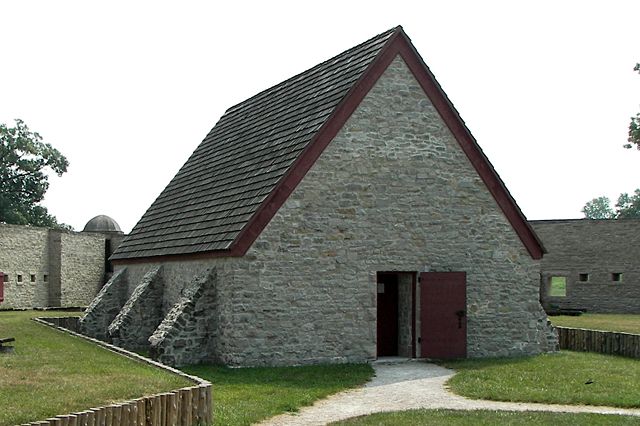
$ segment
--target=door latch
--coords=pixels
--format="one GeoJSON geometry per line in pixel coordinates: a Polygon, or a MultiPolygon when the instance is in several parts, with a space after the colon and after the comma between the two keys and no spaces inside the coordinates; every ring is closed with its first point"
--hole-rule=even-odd
{"type": "Polygon", "coordinates": [[[462,319],[466,316],[466,312],[464,310],[460,310],[455,313],[458,318],[458,328],[462,328],[462,319]]]}

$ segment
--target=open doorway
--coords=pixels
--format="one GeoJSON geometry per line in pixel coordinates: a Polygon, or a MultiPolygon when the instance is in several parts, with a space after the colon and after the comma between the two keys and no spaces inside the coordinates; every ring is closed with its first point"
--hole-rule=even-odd
{"type": "Polygon", "coordinates": [[[404,357],[415,357],[415,272],[377,272],[377,357],[399,356],[404,357]]]}

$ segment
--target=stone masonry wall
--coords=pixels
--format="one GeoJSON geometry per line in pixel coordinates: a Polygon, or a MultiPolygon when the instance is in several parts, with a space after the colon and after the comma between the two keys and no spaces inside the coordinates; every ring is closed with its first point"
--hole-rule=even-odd
{"type": "Polygon", "coordinates": [[[29,308],[41,306],[47,306],[49,282],[48,257],[48,228],[42,228],[0,224],[0,270],[9,276],[8,281],[4,283],[4,302],[0,304],[0,309],[7,308],[29,308]],[[18,276],[21,276],[21,282],[18,281],[18,276]]]}
{"type": "Polygon", "coordinates": [[[48,267],[49,272],[48,279],[48,301],[46,306],[57,307],[61,307],[61,296],[62,292],[61,283],[61,266],[62,259],[61,250],[63,230],[49,230],[49,235],[48,242],[49,246],[48,267]]]}
{"type": "Polygon", "coordinates": [[[548,251],[544,256],[541,267],[542,272],[540,296],[546,308],[556,307],[561,308],[585,309],[589,312],[610,313],[629,313],[640,314],[640,219],[610,220],[598,220],[580,219],[570,220],[531,221],[531,223],[548,251]],[[549,285],[551,276],[566,276],[567,292],[566,297],[553,297],[549,295],[549,285]],[[612,276],[613,272],[622,274],[620,281],[613,281],[612,276]],[[580,280],[580,274],[588,274],[585,281],[580,280]]]}
{"type": "MultiPolygon", "coordinates": [[[[208,344],[195,347],[185,341],[185,351],[206,351],[213,360],[230,365],[283,365],[366,361],[376,357],[376,271],[422,271],[426,265],[431,271],[467,271],[468,354],[472,357],[526,355],[556,349],[558,339],[539,303],[539,262],[533,260],[438,114],[402,60],[397,57],[262,233],[244,257],[163,263],[165,282],[164,307],[173,307],[157,331],[194,324],[182,307],[188,302],[181,297],[192,277],[214,267],[217,272],[215,296],[204,305],[215,319],[200,320],[197,329],[207,326],[211,337],[208,344]]],[[[141,277],[154,263],[127,265],[132,276],[141,277]]]]}
{"type": "Polygon", "coordinates": [[[558,340],[538,301],[539,262],[533,260],[436,111],[402,60],[397,57],[244,257],[229,260],[228,269],[221,278],[219,342],[221,361],[233,365],[273,365],[327,362],[359,362],[376,357],[376,287],[368,278],[377,271],[420,271],[426,265],[433,271],[467,271],[468,351],[469,357],[525,355],[555,349],[558,340]]]}
{"type": "Polygon", "coordinates": [[[0,269],[9,275],[9,280],[5,285],[5,299],[0,308],[26,308],[52,306],[87,306],[102,286],[104,274],[104,236],[100,234],[92,234],[25,226],[0,224],[0,269]]]}
{"type": "Polygon", "coordinates": [[[156,266],[147,273],[126,302],[120,311],[108,327],[109,340],[115,345],[131,350],[145,349],[149,347],[149,338],[163,319],[162,311],[164,282],[161,271],[161,266],[156,266]]]}
{"type": "MultiPolygon", "coordinates": [[[[163,263],[163,269],[162,274],[164,282],[162,310],[162,315],[164,316],[169,313],[175,304],[179,302],[182,298],[185,287],[189,286],[193,278],[206,273],[211,266],[211,263],[206,261],[190,261],[186,262],[171,262],[163,263]]],[[[132,264],[126,266],[128,272],[129,282],[127,291],[128,297],[133,293],[138,285],[143,279],[150,269],[162,264],[155,262],[154,263],[132,264]]],[[[113,270],[117,271],[123,268],[121,265],[115,265],[113,270]]],[[[225,260],[221,259],[222,263],[225,260]]]]}
{"type": "Polygon", "coordinates": [[[94,298],[104,283],[105,243],[105,235],[89,233],[72,233],[64,232],[61,237],[61,306],[87,306],[94,298]]]}
{"type": "Polygon", "coordinates": [[[127,272],[127,268],[122,268],[116,271],[112,277],[101,289],[97,296],[93,299],[91,303],[80,320],[80,327],[81,333],[104,341],[108,341],[108,328],[123,307],[127,299],[127,289],[128,285],[127,272]]]}
{"type": "Polygon", "coordinates": [[[179,366],[204,362],[218,362],[216,342],[218,330],[216,291],[218,287],[216,268],[206,269],[202,274],[192,278],[181,292],[181,296],[149,339],[152,357],[166,364],[179,366]]]}
{"type": "Polygon", "coordinates": [[[400,274],[398,277],[398,308],[399,312],[398,321],[398,355],[404,357],[412,357],[412,341],[411,337],[412,327],[412,298],[413,278],[411,274],[400,274]]]}

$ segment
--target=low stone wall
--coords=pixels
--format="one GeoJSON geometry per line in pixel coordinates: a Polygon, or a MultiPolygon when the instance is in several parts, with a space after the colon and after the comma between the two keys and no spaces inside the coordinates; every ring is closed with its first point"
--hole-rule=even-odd
{"type": "Polygon", "coordinates": [[[78,333],[80,329],[80,317],[42,317],[38,319],[46,322],[58,327],[78,333]]]}
{"type": "Polygon", "coordinates": [[[156,266],[149,271],[138,285],[108,328],[108,334],[112,344],[132,350],[145,349],[149,347],[149,338],[154,332],[162,320],[163,287],[162,266],[156,266]]]}
{"type": "Polygon", "coordinates": [[[108,328],[120,311],[127,300],[127,270],[124,268],[114,274],[110,280],[104,285],[96,297],[91,303],[87,309],[84,315],[80,320],[80,329],[82,334],[105,341],[108,337],[108,328]]]}
{"type": "MultiPolygon", "coordinates": [[[[149,364],[185,378],[195,383],[194,386],[182,388],[169,392],[151,395],[136,399],[99,407],[92,408],[82,411],[58,416],[41,421],[29,423],[31,425],[69,426],[118,426],[122,425],[141,426],[202,425],[213,425],[212,402],[212,387],[210,382],[175,369],[110,344],[85,336],[55,324],[66,322],[61,318],[57,318],[50,322],[51,318],[33,318],[36,322],[87,340],[127,357],[149,364]]],[[[69,319],[69,323],[74,323],[74,319],[69,319]]]]}
{"type": "Polygon", "coordinates": [[[556,327],[558,332],[560,348],[570,350],[588,352],[593,352],[612,355],[617,355],[634,358],[640,358],[640,335],[625,333],[561,327],[556,327]]]}

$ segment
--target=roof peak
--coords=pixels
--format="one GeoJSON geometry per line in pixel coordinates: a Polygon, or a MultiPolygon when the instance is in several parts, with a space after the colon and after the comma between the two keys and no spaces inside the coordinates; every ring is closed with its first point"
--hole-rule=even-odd
{"type": "Polygon", "coordinates": [[[239,109],[244,105],[254,100],[271,92],[280,87],[285,86],[289,83],[298,79],[304,75],[310,74],[317,70],[321,69],[331,62],[336,60],[341,57],[357,51],[365,46],[378,40],[384,40],[388,42],[392,37],[394,35],[401,32],[405,34],[401,25],[398,25],[375,36],[370,38],[363,42],[357,45],[345,50],[340,53],[297,74],[271,86],[244,100],[230,107],[225,111],[225,115],[239,109]]]}

